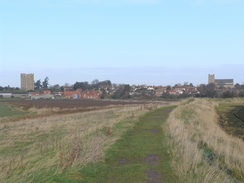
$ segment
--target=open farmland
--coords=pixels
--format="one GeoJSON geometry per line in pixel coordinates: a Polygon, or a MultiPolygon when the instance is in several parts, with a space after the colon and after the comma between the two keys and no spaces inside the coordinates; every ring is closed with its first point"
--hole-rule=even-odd
{"type": "MultiPolygon", "coordinates": [[[[76,113],[92,111],[111,108],[118,108],[122,106],[145,104],[143,105],[149,104],[148,102],[128,101],[121,101],[91,100],[77,99],[79,100],[66,99],[61,100],[0,100],[0,107],[3,109],[0,113],[1,117],[5,117],[6,119],[0,118],[0,122],[3,121],[17,121],[21,119],[27,119],[39,117],[57,115],[57,114],[61,115],[73,113],[76,113]],[[20,116],[19,114],[26,114],[20,116]],[[15,109],[13,113],[13,109],[15,109]]],[[[167,104],[167,102],[156,102],[155,105],[162,104],[167,104]]]]}
{"type": "MultiPolygon", "coordinates": [[[[90,111],[82,112],[55,114],[46,116],[41,113],[32,118],[20,118],[16,121],[9,121],[5,117],[0,123],[0,180],[4,182],[80,182],[84,179],[84,175],[79,171],[89,163],[101,162],[104,161],[105,151],[111,147],[125,132],[132,128],[138,121],[139,117],[149,111],[164,106],[157,104],[141,104],[135,103],[117,102],[109,102],[100,103],[100,107],[96,105],[99,102],[95,100],[94,105],[89,105],[90,111]]],[[[49,111],[54,108],[63,106],[67,101],[70,107],[68,111],[72,111],[74,106],[84,108],[84,103],[81,105],[82,100],[78,101],[72,100],[67,100],[61,101],[51,100],[44,101],[41,100],[37,101],[12,101],[7,103],[12,105],[22,107],[26,104],[37,105],[23,108],[31,110],[35,107],[35,111],[49,111]]],[[[67,106],[62,109],[67,111],[67,106]]],[[[88,101],[91,103],[94,101],[88,101]]]]}
{"type": "Polygon", "coordinates": [[[146,102],[140,102],[120,101],[114,101],[94,100],[90,100],[80,99],[76,100],[68,99],[64,99],[62,100],[13,100],[5,101],[5,102],[13,105],[20,106],[26,109],[32,108],[34,107],[39,109],[42,108],[56,108],[65,109],[76,108],[95,107],[101,107],[113,105],[119,105],[138,104],[142,104],[146,102]]]}
{"type": "MultiPolygon", "coordinates": [[[[220,124],[221,114],[225,115],[244,104],[244,100],[189,99],[178,103],[127,103],[105,101],[109,105],[99,106],[89,106],[85,107],[80,104],[83,100],[69,100],[59,101],[55,104],[56,100],[50,101],[12,101],[8,104],[21,107],[28,111],[35,111],[34,117],[18,118],[18,121],[9,121],[5,117],[0,122],[0,180],[7,183],[16,182],[112,182],[182,182],[207,183],[211,182],[244,183],[244,143],[242,139],[233,136],[220,124]],[[63,102],[75,102],[68,108],[57,108],[63,102]],[[54,102],[53,105],[46,106],[50,102],[54,102]],[[39,106],[32,106],[36,102],[39,106]],[[22,107],[26,104],[30,107],[22,107]],[[50,111],[49,115],[45,114],[50,111]]],[[[224,118],[228,122],[233,123],[230,118],[224,118]]],[[[94,103],[104,101],[92,101],[94,103]]]]}
{"type": "Polygon", "coordinates": [[[27,113],[18,110],[13,107],[10,106],[6,104],[0,103],[0,117],[11,116],[15,116],[24,115],[27,113]]]}

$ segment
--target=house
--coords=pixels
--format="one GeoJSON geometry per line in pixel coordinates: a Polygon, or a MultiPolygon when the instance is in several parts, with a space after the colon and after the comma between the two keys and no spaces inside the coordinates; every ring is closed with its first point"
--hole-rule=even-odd
{"type": "Polygon", "coordinates": [[[14,93],[11,95],[15,98],[19,98],[26,99],[27,97],[27,93],[14,93]]]}
{"type": "Polygon", "coordinates": [[[155,91],[155,96],[159,96],[157,97],[162,96],[163,93],[165,93],[165,90],[159,89],[155,91]]]}
{"type": "Polygon", "coordinates": [[[29,92],[28,94],[28,98],[30,98],[34,96],[39,96],[41,94],[38,92],[29,92]]]}
{"type": "Polygon", "coordinates": [[[162,96],[162,94],[166,93],[167,89],[167,87],[158,86],[160,87],[156,87],[155,94],[155,96],[159,96],[157,97],[162,96]]]}
{"type": "Polygon", "coordinates": [[[149,91],[154,91],[154,87],[152,86],[148,86],[147,89],[149,91]]]}
{"type": "Polygon", "coordinates": [[[51,91],[49,90],[43,90],[43,94],[51,94],[51,91]]]}
{"type": "Polygon", "coordinates": [[[180,86],[176,85],[175,87],[174,85],[174,88],[177,92],[182,93],[186,90],[186,87],[184,86],[180,86]]]}
{"type": "Polygon", "coordinates": [[[54,99],[54,95],[50,94],[42,94],[38,95],[32,96],[30,98],[31,100],[42,99],[54,99]]]}
{"type": "Polygon", "coordinates": [[[0,99],[1,97],[4,98],[11,98],[12,97],[12,93],[0,93],[0,97],[1,95],[0,99]]]}
{"type": "Polygon", "coordinates": [[[65,86],[63,87],[64,91],[74,91],[73,87],[71,86],[65,86]]]}
{"type": "Polygon", "coordinates": [[[82,92],[81,94],[81,98],[88,99],[100,99],[100,95],[99,92],[95,91],[88,91],[86,92],[82,92]]]}
{"type": "Polygon", "coordinates": [[[193,87],[188,87],[190,86],[186,87],[185,93],[189,94],[193,94],[198,92],[197,87],[191,86],[193,87]]]}
{"type": "Polygon", "coordinates": [[[53,95],[48,92],[43,93],[37,92],[29,92],[28,94],[28,98],[32,99],[30,100],[43,99],[54,99],[54,95],[53,95]]]}
{"type": "Polygon", "coordinates": [[[68,98],[66,99],[73,98],[81,98],[81,95],[82,89],[78,89],[74,91],[64,91],[63,94],[64,98],[68,98]]]}
{"type": "Polygon", "coordinates": [[[168,90],[167,92],[171,95],[179,95],[180,93],[178,91],[174,90],[168,90]]]}

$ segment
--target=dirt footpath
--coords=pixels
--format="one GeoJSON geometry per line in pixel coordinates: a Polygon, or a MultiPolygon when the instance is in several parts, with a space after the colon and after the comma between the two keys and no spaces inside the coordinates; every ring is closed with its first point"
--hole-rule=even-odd
{"type": "Polygon", "coordinates": [[[149,113],[140,118],[139,122],[131,130],[127,131],[125,135],[112,146],[111,149],[106,152],[105,161],[103,164],[95,164],[90,167],[85,168],[82,172],[84,172],[84,182],[98,182],[135,183],[174,183],[179,182],[170,167],[170,156],[168,152],[167,142],[167,138],[164,134],[162,126],[165,124],[170,112],[172,111],[174,107],[166,107],[149,113]],[[90,169],[97,173],[92,175],[90,169]],[[97,170],[93,170],[100,166],[97,170]]]}

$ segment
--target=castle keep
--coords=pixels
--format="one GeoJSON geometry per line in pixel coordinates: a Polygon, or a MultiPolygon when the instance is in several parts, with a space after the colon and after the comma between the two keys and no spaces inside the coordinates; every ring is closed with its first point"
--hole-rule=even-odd
{"type": "Polygon", "coordinates": [[[34,74],[27,74],[21,73],[21,90],[25,91],[34,90],[34,74]]]}

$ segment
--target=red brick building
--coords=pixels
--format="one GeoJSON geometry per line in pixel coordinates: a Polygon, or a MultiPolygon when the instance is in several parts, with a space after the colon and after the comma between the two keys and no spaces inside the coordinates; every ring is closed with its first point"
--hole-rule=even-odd
{"type": "Polygon", "coordinates": [[[167,92],[171,95],[179,95],[180,93],[178,91],[174,90],[168,90],[167,92]]]}
{"type": "Polygon", "coordinates": [[[51,94],[51,91],[49,90],[43,90],[43,94],[51,94]]]}
{"type": "Polygon", "coordinates": [[[82,92],[81,94],[81,98],[88,99],[100,99],[100,95],[99,92],[95,91],[88,91],[86,92],[82,92]]]}
{"type": "Polygon", "coordinates": [[[81,98],[81,95],[82,89],[78,89],[75,91],[65,91],[63,92],[63,96],[66,98],[81,98]]]}

